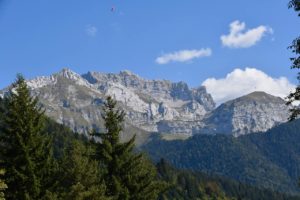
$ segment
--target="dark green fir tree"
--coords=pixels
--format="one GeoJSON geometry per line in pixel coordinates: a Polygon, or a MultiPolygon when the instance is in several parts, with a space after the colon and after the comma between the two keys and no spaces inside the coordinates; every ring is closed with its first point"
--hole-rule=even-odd
{"type": "Polygon", "coordinates": [[[106,133],[96,134],[95,135],[100,137],[101,141],[98,145],[97,156],[101,163],[101,167],[106,170],[104,173],[104,178],[106,185],[106,194],[118,200],[148,200],[157,199],[158,195],[163,188],[163,184],[156,179],[157,177],[155,167],[141,154],[134,152],[134,148],[135,136],[128,141],[123,143],[120,140],[120,135],[123,129],[124,116],[125,116],[124,112],[117,108],[116,101],[109,97],[108,97],[104,106],[103,120],[105,121],[106,133]]]}
{"type": "Polygon", "coordinates": [[[8,187],[6,191],[6,199],[20,200],[27,199],[33,200],[42,198],[50,187],[50,179],[53,168],[51,144],[51,140],[46,133],[43,132],[44,116],[42,109],[38,104],[38,99],[31,97],[30,92],[23,77],[19,74],[16,81],[12,86],[10,90],[3,100],[4,107],[2,107],[0,118],[0,147],[1,151],[0,154],[2,162],[1,164],[6,169],[5,180],[8,187]]]}
{"type": "Polygon", "coordinates": [[[61,166],[62,174],[59,178],[60,187],[59,198],[66,200],[109,200],[105,195],[105,186],[101,177],[101,170],[97,161],[90,158],[94,155],[94,151],[90,145],[86,145],[84,142],[77,140],[73,140],[67,149],[66,149],[64,158],[61,166]]]}
{"type": "MultiPolygon", "coordinates": [[[[289,47],[295,55],[296,56],[291,58],[292,64],[291,68],[294,69],[300,69],[300,37],[299,37],[295,39],[294,39],[291,46],[289,47]]],[[[300,100],[300,72],[298,72],[298,74],[297,78],[299,82],[298,86],[297,86],[295,91],[290,93],[288,97],[287,98],[288,100],[287,105],[291,105],[293,102],[298,101],[300,100]]],[[[298,16],[300,16],[300,0],[291,0],[289,3],[289,8],[293,8],[297,13],[298,11],[298,16]]],[[[291,112],[291,114],[289,118],[290,121],[296,119],[299,114],[300,116],[300,107],[295,107],[290,110],[291,112]]]]}
{"type": "Polygon", "coordinates": [[[5,170],[4,169],[0,169],[0,200],[5,200],[5,193],[4,193],[7,188],[7,186],[2,177],[5,173],[5,170]]]}

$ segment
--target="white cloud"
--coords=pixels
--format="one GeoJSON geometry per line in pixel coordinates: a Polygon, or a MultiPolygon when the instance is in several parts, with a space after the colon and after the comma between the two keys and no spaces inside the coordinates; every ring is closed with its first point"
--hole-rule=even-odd
{"type": "Polygon", "coordinates": [[[269,94],[280,97],[285,98],[290,92],[294,90],[296,86],[289,82],[286,77],[274,78],[270,77],[265,73],[257,69],[253,68],[247,68],[244,70],[240,69],[236,69],[230,73],[224,78],[219,79],[211,78],[207,79],[202,83],[207,89],[207,90],[212,96],[215,101],[218,105],[227,101],[250,93],[256,91],[263,91],[269,94]]]}
{"type": "Polygon", "coordinates": [[[231,48],[246,48],[250,47],[254,45],[262,39],[262,37],[266,35],[267,33],[272,34],[274,32],[272,28],[265,26],[262,25],[252,29],[246,30],[246,25],[244,22],[236,21],[235,21],[230,24],[230,33],[227,35],[223,35],[221,36],[221,40],[223,45],[231,48]]]}
{"type": "Polygon", "coordinates": [[[186,62],[196,58],[205,57],[211,56],[212,52],[213,51],[209,48],[202,49],[196,50],[183,50],[171,53],[165,54],[161,56],[156,59],[156,63],[161,64],[166,64],[170,62],[186,62]]]}
{"type": "Polygon", "coordinates": [[[92,37],[96,36],[96,35],[98,31],[97,27],[96,27],[92,25],[87,25],[86,29],[85,30],[85,31],[87,35],[92,37]]]}

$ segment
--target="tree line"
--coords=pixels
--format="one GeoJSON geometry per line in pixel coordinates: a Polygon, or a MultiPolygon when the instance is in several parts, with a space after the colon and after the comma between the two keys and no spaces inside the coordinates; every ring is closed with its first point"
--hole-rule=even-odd
{"type": "Polygon", "coordinates": [[[120,142],[120,135],[125,115],[123,111],[116,108],[116,102],[109,96],[103,106],[103,118],[105,122],[106,132],[102,133],[92,132],[89,138],[79,134],[74,133],[68,128],[53,121],[46,117],[43,110],[36,97],[32,97],[23,77],[19,76],[3,99],[0,99],[0,199],[37,200],[58,200],[62,199],[71,200],[146,200],[157,199],[161,200],[174,199],[221,199],[225,200],[234,199],[255,199],[259,196],[263,199],[291,199],[291,197],[270,191],[266,191],[230,180],[218,177],[213,178],[202,173],[185,170],[178,170],[169,165],[166,161],[162,160],[155,165],[144,154],[137,152],[134,146],[135,136],[126,142],[120,142]]]}
{"type": "Polygon", "coordinates": [[[192,178],[193,174],[181,174],[168,166],[164,161],[155,165],[148,159],[146,155],[137,151],[135,147],[135,136],[126,142],[120,142],[120,134],[123,129],[123,124],[125,115],[123,111],[117,108],[116,102],[109,96],[102,107],[106,130],[104,133],[92,132],[89,137],[72,132],[68,127],[58,124],[45,116],[43,108],[36,97],[32,97],[23,77],[19,75],[9,91],[4,98],[0,98],[0,200],[16,200],[115,200],[188,199],[229,199],[221,189],[214,183],[207,187],[197,180],[192,178]],[[181,185],[184,180],[189,184],[181,185]]]}
{"type": "Polygon", "coordinates": [[[63,133],[50,131],[45,128],[46,117],[43,109],[36,97],[32,97],[23,77],[19,75],[9,91],[1,101],[0,128],[0,157],[1,171],[0,191],[1,198],[12,199],[31,199],[93,199],[97,200],[108,199],[116,200],[137,199],[157,199],[159,193],[165,189],[165,184],[157,179],[156,169],[143,154],[134,152],[134,137],[127,142],[122,143],[119,139],[125,112],[116,109],[116,102],[109,96],[103,108],[103,117],[105,121],[106,133],[93,133],[90,140],[73,140],[65,142],[59,141],[54,137],[63,133]]]}
{"type": "MultiPolygon", "coordinates": [[[[189,174],[181,176],[175,173],[168,176],[170,170],[162,163],[156,167],[142,154],[134,151],[135,136],[127,142],[122,143],[119,138],[124,118],[124,113],[116,108],[116,103],[112,98],[108,97],[104,107],[103,117],[105,121],[106,133],[92,133],[92,141],[83,138],[66,141],[60,141],[64,136],[64,128],[51,124],[45,129],[47,118],[36,97],[32,97],[23,77],[19,75],[10,90],[0,102],[0,199],[39,200],[77,199],[82,200],[86,199],[97,200],[109,199],[113,200],[166,199],[227,199],[222,192],[217,191],[215,186],[208,187],[203,191],[202,185],[196,185],[197,190],[190,190],[196,184],[189,184],[191,180],[198,182],[189,174]],[[194,195],[188,197],[189,193],[194,195]]],[[[293,68],[300,69],[300,40],[298,36],[289,48],[297,55],[291,59],[293,68]]],[[[295,91],[288,96],[288,105],[300,99],[300,88],[299,84],[295,91]]],[[[300,0],[291,0],[288,5],[296,11],[300,12],[300,0]]],[[[300,114],[299,106],[292,109],[291,121],[300,114]]],[[[300,76],[298,72],[298,81],[300,76]]]]}

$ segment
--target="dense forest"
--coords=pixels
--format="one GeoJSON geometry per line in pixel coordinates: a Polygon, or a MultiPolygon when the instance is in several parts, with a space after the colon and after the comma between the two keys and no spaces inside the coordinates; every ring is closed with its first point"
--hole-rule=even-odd
{"type": "Polygon", "coordinates": [[[74,133],[70,129],[51,120],[44,115],[43,109],[39,106],[38,99],[31,97],[24,79],[20,76],[14,84],[14,88],[7,95],[4,99],[0,99],[0,137],[1,141],[0,164],[0,199],[76,199],[80,200],[89,199],[95,200],[102,199],[186,199],[276,199],[280,200],[300,198],[288,196],[268,190],[263,190],[218,176],[213,176],[198,172],[177,169],[173,167],[164,160],[160,160],[157,164],[152,164],[143,153],[138,153],[134,146],[134,137],[125,143],[119,141],[124,115],[122,111],[115,108],[116,102],[109,97],[103,109],[103,116],[107,133],[98,133],[94,132],[88,137],[74,133]]]}
{"type": "Polygon", "coordinates": [[[22,76],[18,76],[13,86],[1,101],[0,131],[1,191],[1,198],[22,200],[23,199],[121,199],[157,199],[159,194],[167,188],[167,184],[157,178],[156,168],[143,154],[134,152],[135,137],[124,143],[120,142],[120,134],[122,130],[124,117],[123,111],[116,109],[116,102],[109,96],[103,108],[103,118],[105,122],[106,132],[102,133],[92,132],[89,139],[77,136],[64,127],[48,121],[37,98],[31,96],[25,80],[22,76]]]}
{"type": "Polygon", "coordinates": [[[253,199],[266,200],[270,199],[275,200],[293,200],[300,199],[300,197],[286,195],[266,189],[261,189],[226,178],[214,175],[209,175],[205,173],[198,172],[190,170],[182,170],[176,169],[170,165],[163,159],[157,164],[158,173],[161,179],[172,185],[171,185],[170,189],[161,195],[160,199],[206,199],[206,195],[210,196],[213,199],[232,199],[241,200],[239,199],[248,200],[253,199]]]}
{"type": "MultiPolygon", "coordinates": [[[[185,140],[164,140],[165,136],[159,133],[153,133],[144,145],[136,147],[140,139],[131,132],[124,131],[125,112],[118,107],[116,100],[109,96],[99,106],[104,124],[102,132],[95,130],[86,135],[80,134],[46,116],[44,108],[37,97],[33,96],[23,76],[18,75],[16,80],[0,99],[0,200],[300,200],[300,106],[291,107],[290,122],[279,125],[263,133],[254,133],[237,137],[222,134],[210,135],[200,133],[185,140]],[[121,137],[126,138],[125,142],[121,137]]],[[[247,30],[245,22],[236,21],[231,24],[229,37],[225,35],[220,36],[224,46],[223,38],[231,41],[226,46],[230,48],[244,48],[252,46],[262,38],[264,33],[273,34],[273,29],[260,25],[264,32],[256,40],[237,45],[231,37],[236,36],[238,40],[244,40],[240,33],[250,34],[254,29],[247,30]]],[[[155,59],[156,64],[166,64],[170,62],[185,62],[195,58],[211,56],[211,48],[196,50],[182,50],[162,55],[155,59]]],[[[145,10],[134,7],[133,15],[128,18],[111,17],[113,23],[106,23],[109,33],[116,36],[117,42],[121,41],[120,27],[131,27],[133,24],[120,24],[113,21],[124,22],[145,10]]],[[[300,69],[300,37],[296,37],[288,48],[295,54],[291,59],[291,69],[300,69]]],[[[19,35],[44,36],[36,38],[44,41],[49,34],[53,36],[51,27],[47,27],[48,35],[41,32],[28,32],[16,31],[19,35]]],[[[287,106],[300,100],[300,83],[287,98],[287,106]]],[[[24,43],[18,36],[15,44],[31,44],[35,49],[25,49],[33,55],[36,48],[41,41],[32,41],[28,38],[24,43]]],[[[88,37],[94,37],[96,42],[100,40],[95,37],[98,30],[96,26],[89,24],[85,31],[88,37]]],[[[113,5],[108,13],[117,16],[124,16],[132,10],[123,11],[113,5]]],[[[300,17],[300,0],[288,0],[288,4],[300,17]]],[[[31,14],[29,23],[22,21],[26,28],[37,24],[33,20],[37,13],[27,12],[31,14]]],[[[160,34],[163,29],[156,29],[160,27],[170,29],[161,22],[153,30],[160,34]]],[[[123,32],[134,39],[137,34],[129,31],[125,28],[123,32]]],[[[21,16],[14,16],[10,24],[16,25],[14,19],[26,16],[21,12],[21,16]]],[[[7,53],[14,56],[10,50],[18,49],[23,53],[22,48],[16,48],[12,46],[7,53]]],[[[75,21],[74,15],[62,14],[75,21]]],[[[165,20],[169,23],[171,16],[169,12],[165,20]]],[[[72,25],[67,29],[73,31],[77,28],[72,25]]],[[[135,26],[133,31],[146,29],[135,26]]],[[[36,10],[43,11],[42,6],[37,5],[36,10]]],[[[54,23],[58,28],[63,27],[61,23],[54,23]]],[[[41,27],[35,27],[34,31],[40,31],[41,27]]],[[[49,53],[55,45],[44,52],[49,53]]],[[[56,18],[44,17],[42,19],[50,18],[54,22],[56,18]]],[[[296,77],[300,82],[300,71],[296,77]]],[[[113,47],[117,44],[108,40],[113,47]]],[[[145,27],[151,30],[148,22],[145,27]]],[[[133,46],[138,49],[135,43],[127,46],[133,46]]],[[[65,37],[61,34],[58,41],[65,37]]],[[[101,27],[101,34],[106,36],[101,27]]],[[[44,58],[39,54],[33,58],[39,57],[44,58]]],[[[154,19],[162,19],[159,15],[154,19]]],[[[179,24],[173,23],[177,29],[179,24]]],[[[187,25],[183,31],[189,30],[187,25]]],[[[12,43],[8,39],[9,48],[12,43]]],[[[174,44],[170,40],[165,43],[174,44]]],[[[98,6],[94,8],[99,13],[98,6]]],[[[198,16],[192,15],[193,20],[198,16]]],[[[143,37],[152,36],[143,34],[143,37]]],[[[159,37],[164,39],[164,34],[159,37]]],[[[88,46],[92,47],[88,41],[88,46]]]]}
{"type": "Polygon", "coordinates": [[[299,193],[298,182],[300,166],[300,135],[299,131],[300,127],[299,119],[295,121],[280,125],[264,133],[259,133],[242,136],[237,138],[225,135],[196,135],[184,141],[180,140],[174,141],[167,141],[161,140],[159,135],[154,136],[151,142],[145,145],[143,149],[148,152],[152,159],[157,161],[163,157],[176,167],[186,169],[191,169],[201,171],[208,173],[216,173],[220,175],[232,178],[245,183],[284,192],[295,193],[299,193]]]}
{"type": "MultiPolygon", "coordinates": [[[[155,163],[158,175],[158,179],[167,183],[167,189],[161,193],[159,199],[186,199],[184,200],[193,199],[219,199],[240,199],[263,199],[281,200],[288,199],[300,199],[300,197],[294,197],[278,193],[271,190],[261,189],[251,186],[219,176],[198,172],[191,170],[179,170],[170,165],[166,160],[162,159],[155,163]]],[[[47,125],[48,129],[55,133],[59,133],[60,134],[55,136],[55,145],[57,154],[62,151],[65,145],[74,140],[80,143],[84,143],[89,146],[92,145],[87,139],[87,138],[81,135],[73,133],[70,129],[51,120],[48,120],[47,125]]]]}

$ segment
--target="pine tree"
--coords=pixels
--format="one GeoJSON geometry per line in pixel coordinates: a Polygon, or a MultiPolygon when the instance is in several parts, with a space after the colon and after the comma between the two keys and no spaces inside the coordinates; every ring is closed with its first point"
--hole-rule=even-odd
{"type": "Polygon", "coordinates": [[[123,143],[120,140],[120,135],[123,128],[123,124],[125,115],[123,111],[117,109],[116,102],[109,96],[104,106],[103,120],[105,121],[106,133],[98,134],[93,134],[100,137],[102,143],[98,143],[98,147],[97,156],[102,165],[102,168],[107,169],[104,173],[104,179],[107,187],[106,194],[118,200],[146,200],[157,199],[159,191],[163,189],[161,182],[156,181],[156,171],[153,165],[141,154],[134,153],[134,148],[135,136],[127,142],[123,143]]]}
{"type": "MultiPolygon", "coordinates": [[[[4,180],[2,179],[4,179],[3,176],[5,174],[5,170],[1,168],[0,169],[0,200],[5,200],[5,197],[4,192],[6,188],[7,190],[7,186],[4,180]]],[[[1,114],[3,110],[4,112],[3,105],[3,100],[0,96],[0,114],[1,114]]],[[[1,164],[2,164],[1,160],[0,163],[1,164]]]]}
{"type": "Polygon", "coordinates": [[[8,186],[6,197],[8,199],[16,199],[20,200],[25,199],[40,199],[46,192],[46,191],[50,186],[50,175],[52,172],[52,160],[51,141],[47,134],[43,132],[44,119],[44,115],[41,107],[38,106],[38,99],[31,97],[30,92],[23,77],[19,74],[16,81],[9,92],[4,98],[4,109],[0,118],[0,146],[1,150],[0,155],[6,170],[5,179],[8,186]]]}
{"type": "MultiPolygon", "coordinates": [[[[292,52],[296,54],[296,57],[291,58],[292,64],[291,68],[294,69],[300,69],[300,55],[299,57],[300,51],[300,37],[299,37],[295,39],[294,39],[291,46],[289,47],[292,51],[292,52]]],[[[291,105],[293,102],[298,101],[300,100],[300,84],[299,84],[294,92],[290,93],[288,97],[287,96],[288,100],[287,105],[291,105]]],[[[289,3],[289,8],[294,8],[295,11],[298,12],[300,11],[300,0],[291,0],[289,3]]],[[[300,109],[299,107],[297,108],[293,108],[289,111],[291,111],[291,114],[289,118],[290,121],[296,119],[299,114],[300,116],[300,109]]],[[[297,78],[299,81],[300,83],[300,72],[298,72],[298,74],[297,78]]],[[[300,13],[298,13],[298,16],[300,16],[300,13]]]]}
{"type": "Polygon", "coordinates": [[[62,165],[62,175],[60,178],[61,191],[60,193],[61,199],[68,200],[104,200],[108,199],[105,195],[105,186],[101,178],[101,170],[97,161],[91,159],[91,156],[94,154],[92,148],[87,146],[82,142],[74,139],[66,151],[64,159],[62,165]]]}
{"type": "Polygon", "coordinates": [[[2,181],[2,176],[4,175],[5,171],[2,169],[0,169],[0,177],[1,175],[0,180],[0,200],[5,200],[5,197],[4,192],[6,188],[7,190],[7,185],[5,183],[3,179],[2,181]]]}

